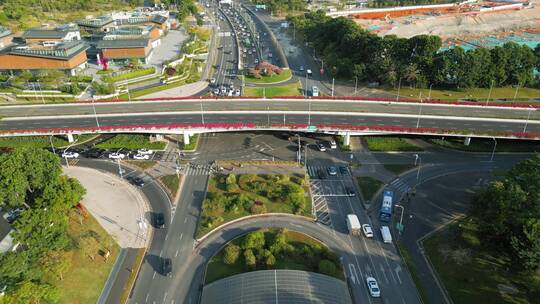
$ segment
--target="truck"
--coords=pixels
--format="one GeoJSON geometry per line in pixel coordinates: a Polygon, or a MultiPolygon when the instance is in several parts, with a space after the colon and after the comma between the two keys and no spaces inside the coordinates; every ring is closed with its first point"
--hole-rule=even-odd
{"type": "Polygon", "coordinates": [[[393,204],[392,206],[393,196],[393,192],[386,189],[383,193],[383,200],[382,200],[380,212],[379,217],[380,221],[384,222],[388,222],[391,220],[392,216],[392,210],[393,204]]]}
{"type": "Polygon", "coordinates": [[[392,238],[390,230],[388,226],[381,226],[380,231],[381,231],[381,235],[384,243],[392,243],[392,238]]]}
{"type": "Polygon", "coordinates": [[[354,214],[348,214],[347,217],[347,224],[348,230],[350,235],[357,236],[359,236],[361,233],[361,226],[357,216],[354,214]]]}

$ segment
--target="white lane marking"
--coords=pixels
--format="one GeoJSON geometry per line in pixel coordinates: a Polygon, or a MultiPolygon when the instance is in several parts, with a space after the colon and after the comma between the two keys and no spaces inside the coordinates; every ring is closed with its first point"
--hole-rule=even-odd
{"type": "Polygon", "coordinates": [[[384,268],[382,264],[379,264],[381,272],[383,275],[387,284],[391,283],[390,282],[388,279],[384,270],[384,268]]]}
{"type": "Polygon", "coordinates": [[[154,280],[157,272],[155,270],[154,273],[152,277],[154,280]]]}
{"type": "Polygon", "coordinates": [[[180,235],[180,239],[181,241],[183,237],[183,233],[181,233],[180,235]]]}
{"type": "Polygon", "coordinates": [[[359,284],[359,280],[356,272],[355,265],[349,263],[349,267],[350,275],[351,279],[354,284],[359,284]]]}
{"type": "Polygon", "coordinates": [[[397,265],[395,269],[394,270],[398,279],[400,284],[402,284],[401,277],[400,279],[399,272],[403,271],[402,270],[402,269],[400,265],[397,265]]]}
{"type": "Polygon", "coordinates": [[[188,222],[187,221],[187,216],[184,220],[184,223],[188,222]]]}
{"type": "Polygon", "coordinates": [[[177,250],[175,254],[175,257],[177,257],[179,252],[179,250],[177,250]]]}
{"type": "Polygon", "coordinates": [[[147,303],[149,297],[149,293],[148,292],[145,299],[145,303],[147,303]]]}

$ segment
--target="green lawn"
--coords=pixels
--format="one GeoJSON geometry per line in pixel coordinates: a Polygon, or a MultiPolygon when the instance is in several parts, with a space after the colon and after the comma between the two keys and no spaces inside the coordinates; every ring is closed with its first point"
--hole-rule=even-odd
{"type": "MultiPolygon", "coordinates": [[[[452,149],[474,152],[492,152],[494,147],[495,142],[491,139],[472,138],[468,147],[463,144],[463,138],[458,138],[448,137],[444,139],[429,139],[428,142],[437,145],[452,149]]],[[[496,152],[540,152],[540,145],[537,141],[514,140],[505,140],[501,139],[497,141],[496,152]]]]}
{"type": "MultiPolygon", "coordinates": [[[[315,240],[304,234],[292,231],[285,230],[282,232],[285,236],[288,244],[291,245],[291,250],[282,253],[275,256],[277,262],[272,266],[266,266],[264,262],[257,260],[257,264],[255,268],[248,268],[245,264],[245,260],[241,252],[238,260],[233,264],[225,264],[223,261],[224,249],[217,253],[211,260],[208,265],[205,280],[205,284],[234,275],[251,271],[270,269],[281,269],[302,270],[320,273],[318,266],[320,260],[325,259],[331,261],[337,270],[331,275],[337,278],[343,280],[343,275],[338,257],[323,244],[315,240]],[[306,251],[306,247],[312,253],[309,259],[301,251],[306,251]]],[[[279,230],[264,230],[265,249],[270,249],[274,239],[279,230]]],[[[241,246],[246,236],[241,236],[230,243],[241,246]]]]}
{"type": "Polygon", "coordinates": [[[292,71],[289,69],[284,69],[281,74],[277,75],[278,74],[275,74],[271,76],[262,76],[262,78],[258,79],[251,76],[246,72],[245,78],[245,82],[248,83],[258,83],[256,84],[265,83],[275,83],[282,82],[288,80],[292,77],[292,71]]]}
{"type": "Polygon", "coordinates": [[[364,200],[369,201],[373,198],[373,196],[384,183],[381,181],[371,177],[365,176],[359,176],[361,177],[356,177],[357,182],[360,189],[362,193],[364,200]]]}
{"type": "Polygon", "coordinates": [[[170,192],[173,198],[175,197],[179,189],[179,185],[180,181],[178,175],[174,174],[172,175],[168,175],[160,177],[160,180],[170,192]]]}
{"type": "Polygon", "coordinates": [[[373,137],[367,136],[363,138],[366,140],[369,151],[395,151],[408,152],[423,151],[423,149],[408,142],[405,139],[397,137],[373,137]]]}
{"type": "Polygon", "coordinates": [[[275,212],[297,214],[311,217],[311,200],[309,196],[307,177],[294,175],[263,175],[247,174],[231,175],[214,175],[209,181],[207,193],[203,206],[201,219],[198,224],[196,236],[199,238],[216,227],[237,218],[253,214],[259,214],[275,212]]]}
{"type": "Polygon", "coordinates": [[[398,175],[415,167],[414,164],[383,164],[384,168],[389,171],[394,173],[394,174],[398,175]]]}
{"type": "Polygon", "coordinates": [[[126,80],[143,76],[152,74],[155,72],[155,68],[151,66],[151,68],[142,69],[138,70],[133,70],[133,71],[113,76],[102,76],[102,80],[104,81],[108,81],[115,82],[126,80]]]}
{"type": "Polygon", "coordinates": [[[195,134],[191,137],[190,138],[190,143],[186,145],[183,145],[182,150],[188,151],[192,151],[196,149],[198,145],[198,143],[200,136],[199,134],[195,134]]]}
{"type": "MultiPolygon", "coordinates": [[[[53,144],[55,148],[60,148],[69,145],[69,142],[67,141],[67,137],[61,136],[53,136],[52,138],[49,136],[23,136],[21,137],[4,137],[0,138],[0,147],[5,148],[21,148],[25,147],[46,148],[51,147],[51,139],[53,144]]],[[[85,135],[74,135],[74,139],[78,139],[77,143],[81,143],[95,137],[96,135],[89,134],[85,135]]]]}
{"type": "Polygon", "coordinates": [[[428,304],[430,303],[427,296],[425,289],[421,283],[420,279],[420,275],[417,270],[407,249],[402,243],[398,241],[397,244],[402,257],[411,276],[419,294],[424,304],[428,304]]]}
{"type": "Polygon", "coordinates": [[[245,86],[243,94],[244,96],[257,97],[263,97],[286,96],[296,96],[300,95],[300,83],[295,83],[281,86],[269,87],[253,87],[245,86]]]}
{"type": "MultiPolygon", "coordinates": [[[[432,89],[431,96],[432,99],[461,99],[465,98],[470,99],[474,99],[485,102],[487,100],[489,93],[489,88],[473,88],[475,89],[453,90],[442,90],[432,89]]],[[[422,98],[425,99],[429,96],[429,88],[416,89],[402,86],[400,90],[400,96],[406,98],[418,98],[421,91],[422,94],[422,98]]],[[[512,101],[516,92],[516,89],[511,87],[505,87],[501,88],[493,88],[490,99],[506,98],[512,101]]],[[[530,88],[520,88],[518,91],[517,99],[527,99],[540,97],[540,89],[530,88]]],[[[397,88],[393,88],[391,89],[385,89],[387,91],[397,95],[397,88]]]]}
{"type": "Polygon", "coordinates": [[[145,148],[148,149],[158,150],[162,150],[166,147],[166,142],[159,141],[157,142],[150,142],[148,135],[132,134],[121,134],[113,137],[107,140],[96,145],[97,148],[106,149],[130,149],[132,150],[145,148]]]}
{"type": "Polygon", "coordinates": [[[477,235],[477,227],[468,219],[454,224],[450,227],[436,234],[424,242],[425,249],[440,276],[454,303],[467,304],[485,303],[496,304],[508,304],[537,303],[540,298],[540,269],[533,273],[521,273],[510,268],[510,259],[497,249],[493,249],[482,243],[482,237],[477,235]],[[501,294],[497,287],[500,284],[515,286],[520,291],[516,294],[501,294]]]}
{"type": "Polygon", "coordinates": [[[96,239],[99,239],[102,249],[106,248],[110,250],[111,254],[107,261],[100,255],[96,255],[94,262],[79,249],[75,246],[73,250],[72,265],[69,270],[65,273],[63,280],[50,279],[50,283],[55,285],[61,293],[59,304],[95,304],[108,277],[114,263],[119,253],[120,248],[113,239],[98,223],[91,215],[84,219],[81,225],[74,211],[70,216],[68,232],[69,237],[76,243],[78,239],[90,233],[97,233],[96,239]]]}

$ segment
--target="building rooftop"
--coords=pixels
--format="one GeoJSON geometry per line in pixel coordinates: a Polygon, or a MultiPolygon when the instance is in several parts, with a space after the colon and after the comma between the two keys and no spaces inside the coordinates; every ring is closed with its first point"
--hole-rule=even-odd
{"type": "Polygon", "coordinates": [[[12,33],[8,28],[1,26],[0,27],[0,38],[1,38],[11,35],[12,33]]]}
{"type": "Polygon", "coordinates": [[[156,15],[158,14],[154,15],[153,16],[151,21],[158,24],[164,24],[167,20],[168,18],[164,16],[160,15],[156,15]]]}
{"type": "Polygon", "coordinates": [[[112,35],[145,35],[149,33],[152,29],[152,26],[124,26],[126,27],[121,27],[114,29],[109,33],[112,35]]]}
{"type": "Polygon", "coordinates": [[[10,235],[12,228],[5,218],[2,216],[0,216],[0,253],[2,253],[11,250],[13,244],[13,240],[10,235]]]}
{"type": "Polygon", "coordinates": [[[65,25],[51,26],[43,26],[30,29],[23,33],[22,38],[26,39],[31,38],[55,38],[60,39],[66,36],[66,33],[80,30],[76,24],[63,24],[65,25]]]}
{"type": "Polygon", "coordinates": [[[67,60],[72,58],[80,53],[85,51],[88,47],[84,42],[80,41],[71,41],[67,42],[64,42],[54,46],[47,47],[40,45],[36,44],[32,45],[13,45],[1,51],[0,54],[6,54],[21,55],[33,57],[39,57],[46,58],[67,60]]]}
{"type": "Polygon", "coordinates": [[[123,48],[140,48],[148,46],[149,40],[148,38],[142,38],[138,37],[140,38],[130,39],[117,39],[103,40],[97,43],[97,49],[123,48]]]}
{"type": "Polygon", "coordinates": [[[317,273],[293,270],[261,270],[236,275],[222,279],[206,285],[203,289],[202,299],[201,304],[220,303],[238,304],[247,303],[253,304],[264,303],[279,303],[310,304],[314,303],[337,304],[352,304],[352,300],[350,296],[348,288],[345,282],[332,277],[317,273]]]}
{"type": "Polygon", "coordinates": [[[81,26],[99,28],[103,26],[107,25],[115,21],[109,16],[99,16],[101,17],[94,18],[82,19],[77,21],[77,24],[81,26]]]}

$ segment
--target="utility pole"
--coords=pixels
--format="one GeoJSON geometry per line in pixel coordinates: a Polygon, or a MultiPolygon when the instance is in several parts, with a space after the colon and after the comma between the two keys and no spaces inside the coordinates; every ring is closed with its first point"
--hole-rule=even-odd
{"type": "Polygon", "coordinates": [[[358,94],[357,93],[357,90],[358,78],[359,77],[355,76],[355,84],[354,95],[358,94]]]}
{"type": "Polygon", "coordinates": [[[531,115],[532,109],[533,109],[531,105],[529,105],[529,109],[527,119],[524,126],[523,132],[525,133],[526,131],[527,126],[531,115]]]}
{"type": "Polygon", "coordinates": [[[494,82],[494,80],[491,80],[491,83],[489,92],[488,97],[486,101],[486,107],[489,103],[489,102],[491,95],[494,82]]]}
{"type": "Polygon", "coordinates": [[[396,98],[396,102],[400,101],[399,100],[400,91],[401,83],[402,78],[400,76],[398,86],[398,90],[396,98]]]}
{"type": "Polygon", "coordinates": [[[420,101],[420,105],[418,117],[416,128],[418,129],[420,124],[420,120],[421,116],[423,103],[421,95],[422,95],[422,93],[421,91],[419,97],[420,101]]]}
{"type": "Polygon", "coordinates": [[[494,141],[494,145],[491,155],[490,162],[492,162],[494,158],[494,154],[496,150],[497,142],[495,138],[496,137],[492,137],[492,138],[494,141]]]}
{"type": "Polygon", "coordinates": [[[332,79],[332,98],[334,95],[334,83],[335,79],[333,77],[332,79]]]}

